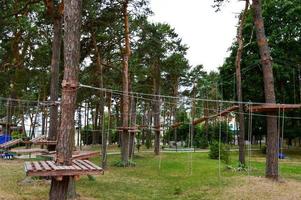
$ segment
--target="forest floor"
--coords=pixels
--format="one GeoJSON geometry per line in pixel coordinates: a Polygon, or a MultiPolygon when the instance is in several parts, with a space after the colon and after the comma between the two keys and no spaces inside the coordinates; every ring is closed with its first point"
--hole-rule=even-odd
{"type": "MultiPolygon", "coordinates": [[[[108,200],[117,200],[121,199],[136,200],[145,200],[149,199],[160,200],[175,200],[186,199],[190,200],[213,199],[273,199],[278,200],[301,199],[301,149],[287,151],[288,158],[280,161],[280,168],[281,180],[277,183],[263,178],[265,169],[265,156],[258,151],[253,151],[250,158],[246,158],[251,165],[251,170],[247,171],[239,172],[235,170],[237,163],[237,152],[231,152],[231,164],[227,165],[221,162],[220,173],[219,177],[219,164],[218,160],[209,160],[207,152],[200,152],[164,153],[160,156],[155,156],[149,152],[140,152],[135,157],[136,166],[129,168],[122,168],[113,166],[119,159],[119,155],[109,155],[108,159],[109,163],[109,167],[103,176],[96,176],[95,180],[91,180],[87,177],[83,177],[77,182],[76,187],[80,199],[87,200],[101,199],[108,200]]],[[[25,177],[23,164],[25,160],[4,160],[0,159],[0,200],[23,200],[27,199],[34,200],[42,200],[47,199],[51,181],[25,177]]],[[[96,163],[100,162],[99,157],[92,160],[96,163]]]]}

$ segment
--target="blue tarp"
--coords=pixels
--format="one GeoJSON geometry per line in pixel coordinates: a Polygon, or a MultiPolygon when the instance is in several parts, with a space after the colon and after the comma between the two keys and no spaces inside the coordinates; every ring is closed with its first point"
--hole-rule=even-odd
{"type": "Polygon", "coordinates": [[[12,139],[11,135],[5,134],[4,135],[0,135],[0,144],[2,144],[11,140],[12,140],[12,139]]]}

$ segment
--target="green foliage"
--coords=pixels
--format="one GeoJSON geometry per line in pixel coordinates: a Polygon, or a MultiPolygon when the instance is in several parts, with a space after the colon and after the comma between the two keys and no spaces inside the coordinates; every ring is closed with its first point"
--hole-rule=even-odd
{"type": "Polygon", "coordinates": [[[25,137],[25,134],[19,131],[14,131],[11,133],[12,139],[21,139],[25,137]]]}
{"type": "Polygon", "coordinates": [[[209,146],[209,143],[207,138],[205,134],[203,133],[205,132],[197,132],[197,133],[194,139],[194,146],[198,148],[205,149],[209,146]]]}
{"type": "Polygon", "coordinates": [[[212,159],[220,159],[226,163],[227,165],[230,161],[230,150],[229,146],[226,145],[222,143],[219,144],[217,141],[213,141],[210,145],[209,157],[212,159]]]}

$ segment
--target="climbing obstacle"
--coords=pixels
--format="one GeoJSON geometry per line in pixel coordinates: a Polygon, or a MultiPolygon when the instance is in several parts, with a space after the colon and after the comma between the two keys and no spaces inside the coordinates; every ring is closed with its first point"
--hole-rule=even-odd
{"type": "Polygon", "coordinates": [[[266,104],[253,106],[249,106],[247,109],[248,110],[255,113],[258,112],[269,112],[282,111],[292,110],[297,109],[301,109],[301,104],[274,104],[270,103],[272,104],[266,104]]]}
{"type": "Polygon", "coordinates": [[[22,142],[22,139],[16,139],[14,140],[13,140],[6,142],[2,144],[0,144],[0,149],[7,149],[22,142]]]}
{"type": "MultiPolygon", "coordinates": [[[[90,158],[100,156],[100,152],[96,151],[77,151],[79,152],[74,152],[72,156],[72,159],[75,160],[89,160],[90,158]]],[[[51,153],[44,155],[42,155],[42,157],[53,160],[55,160],[56,156],[55,152],[51,152],[51,153]]]]}
{"type": "Polygon", "coordinates": [[[62,180],[63,175],[64,176],[73,176],[79,178],[79,176],[86,175],[96,175],[103,174],[104,170],[100,167],[88,160],[73,160],[71,165],[70,166],[64,165],[56,165],[54,161],[39,161],[25,162],[24,166],[25,168],[25,172],[27,176],[54,177],[58,180],[62,180]]]}

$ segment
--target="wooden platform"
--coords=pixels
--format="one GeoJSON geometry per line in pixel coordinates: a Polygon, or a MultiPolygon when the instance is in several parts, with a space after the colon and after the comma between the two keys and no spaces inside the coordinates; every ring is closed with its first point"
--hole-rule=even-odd
{"type": "Polygon", "coordinates": [[[24,154],[39,153],[46,153],[48,152],[47,149],[33,148],[31,149],[11,149],[10,152],[18,154],[24,154]]]}
{"type": "MultiPolygon", "coordinates": [[[[93,157],[95,157],[100,156],[100,152],[94,151],[77,151],[79,152],[74,152],[72,156],[72,159],[81,160],[87,160],[93,157]]],[[[50,154],[42,155],[41,156],[46,158],[50,158],[50,159],[54,160],[56,156],[55,152],[51,152],[50,154]]]]}
{"type": "Polygon", "coordinates": [[[45,140],[46,139],[46,135],[42,135],[40,136],[32,139],[29,141],[33,143],[36,142],[40,140],[45,140]]]}
{"type": "Polygon", "coordinates": [[[43,140],[38,140],[34,142],[33,143],[33,144],[38,145],[56,145],[57,143],[57,141],[50,141],[45,139],[43,140]]]}
{"type": "Polygon", "coordinates": [[[22,142],[22,139],[15,139],[17,140],[12,140],[2,144],[0,144],[0,148],[2,149],[6,149],[22,142]]]}
{"type": "Polygon", "coordinates": [[[54,161],[39,161],[25,162],[24,166],[25,168],[25,172],[27,176],[46,176],[57,177],[60,179],[59,177],[68,176],[94,175],[103,174],[103,171],[104,172],[102,168],[87,160],[73,160],[71,166],[60,166],[56,165],[54,161]]]}
{"type": "Polygon", "coordinates": [[[301,109],[301,104],[265,104],[261,105],[257,105],[246,108],[252,112],[276,112],[280,110],[281,112],[284,111],[297,109],[301,109]]]}

